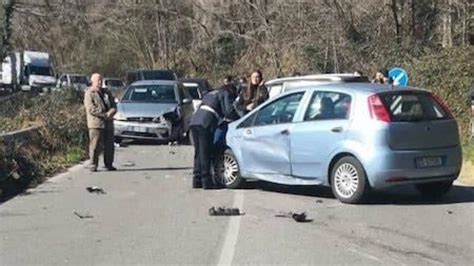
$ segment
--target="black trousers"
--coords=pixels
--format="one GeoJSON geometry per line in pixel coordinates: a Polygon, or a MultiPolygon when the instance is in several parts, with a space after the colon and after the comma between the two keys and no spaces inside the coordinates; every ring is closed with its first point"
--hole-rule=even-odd
{"type": "Polygon", "coordinates": [[[213,130],[205,128],[201,126],[192,126],[191,128],[194,144],[195,151],[194,158],[194,168],[193,172],[194,178],[201,179],[206,179],[211,180],[210,168],[211,166],[211,161],[213,150],[213,130]]]}

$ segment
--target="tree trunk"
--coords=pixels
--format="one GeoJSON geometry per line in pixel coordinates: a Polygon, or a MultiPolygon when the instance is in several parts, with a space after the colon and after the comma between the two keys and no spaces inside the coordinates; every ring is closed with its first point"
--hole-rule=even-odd
{"type": "Polygon", "coordinates": [[[394,22],[395,22],[396,38],[397,43],[399,43],[400,44],[402,39],[401,32],[401,26],[399,21],[399,17],[397,4],[397,0],[392,0],[391,3],[391,8],[393,16],[394,22]]]}
{"type": "Polygon", "coordinates": [[[446,1],[446,5],[444,6],[442,18],[442,47],[444,48],[448,48],[453,46],[452,27],[452,0],[444,0],[446,1]]]}
{"type": "Polygon", "coordinates": [[[2,61],[10,51],[11,47],[10,46],[10,39],[12,31],[12,20],[15,2],[14,0],[8,0],[2,2],[3,13],[2,30],[3,28],[2,39],[2,46],[0,50],[0,55],[2,59],[2,61]]]}

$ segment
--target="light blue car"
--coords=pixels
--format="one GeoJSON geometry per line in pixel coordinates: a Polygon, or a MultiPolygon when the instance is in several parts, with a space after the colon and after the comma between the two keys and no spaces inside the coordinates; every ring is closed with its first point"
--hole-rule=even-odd
{"type": "Polygon", "coordinates": [[[342,203],[360,203],[367,195],[370,190],[401,184],[414,184],[423,195],[434,197],[442,196],[449,191],[453,182],[459,175],[462,163],[462,155],[457,124],[451,113],[441,100],[428,91],[409,87],[396,87],[366,83],[345,83],[315,86],[306,85],[279,96],[267,102],[236,122],[230,124],[227,136],[228,148],[217,171],[222,180],[228,188],[238,188],[248,179],[254,179],[289,185],[318,185],[331,186],[333,193],[342,203]]]}

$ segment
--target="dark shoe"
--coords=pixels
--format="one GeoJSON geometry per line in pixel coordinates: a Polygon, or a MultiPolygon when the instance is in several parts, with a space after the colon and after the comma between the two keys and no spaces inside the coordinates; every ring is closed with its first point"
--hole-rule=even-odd
{"type": "Polygon", "coordinates": [[[90,170],[92,172],[97,172],[97,167],[91,167],[90,170]]]}
{"type": "Polygon", "coordinates": [[[213,189],[214,187],[212,180],[207,178],[202,178],[202,188],[207,190],[208,189],[213,189]]]}
{"type": "Polygon", "coordinates": [[[105,168],[109,171],[116,171],[117,169],[113,166],[109,166],[111,167],[107,167],[105,168]]]}
{"type": "Polygon", "coordinates": [[[201,179],[197,177],[193,177],[192,186],[192,188],[202,188],[202,184],[201,179]]]}

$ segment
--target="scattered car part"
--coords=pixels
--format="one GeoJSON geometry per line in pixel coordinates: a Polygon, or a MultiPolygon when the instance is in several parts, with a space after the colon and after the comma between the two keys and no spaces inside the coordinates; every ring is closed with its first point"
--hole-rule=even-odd
{"type": "Polygon", "coordinates": [[[89,214],[82,214],[76,211],[74,211],[74,214],[80,218],[80,219],[84,219],[93,218],[93,216],[89,214]]]}
{"type": "Polygon", "coordinates": [[[208,211],[210,216],[237,216],[242,215],[244,214],[240,212],[239,208],[231,208],[219,207],[215,208],[213,205],[208,211]]]}
{"type": "Polygon", "coordinates": [[[88,187],[86,188],[88,192],[93,193],[102,194],[106,194],[106,193],[102,188],[95,186],[91,186],[93,187],[88,187]]]}

